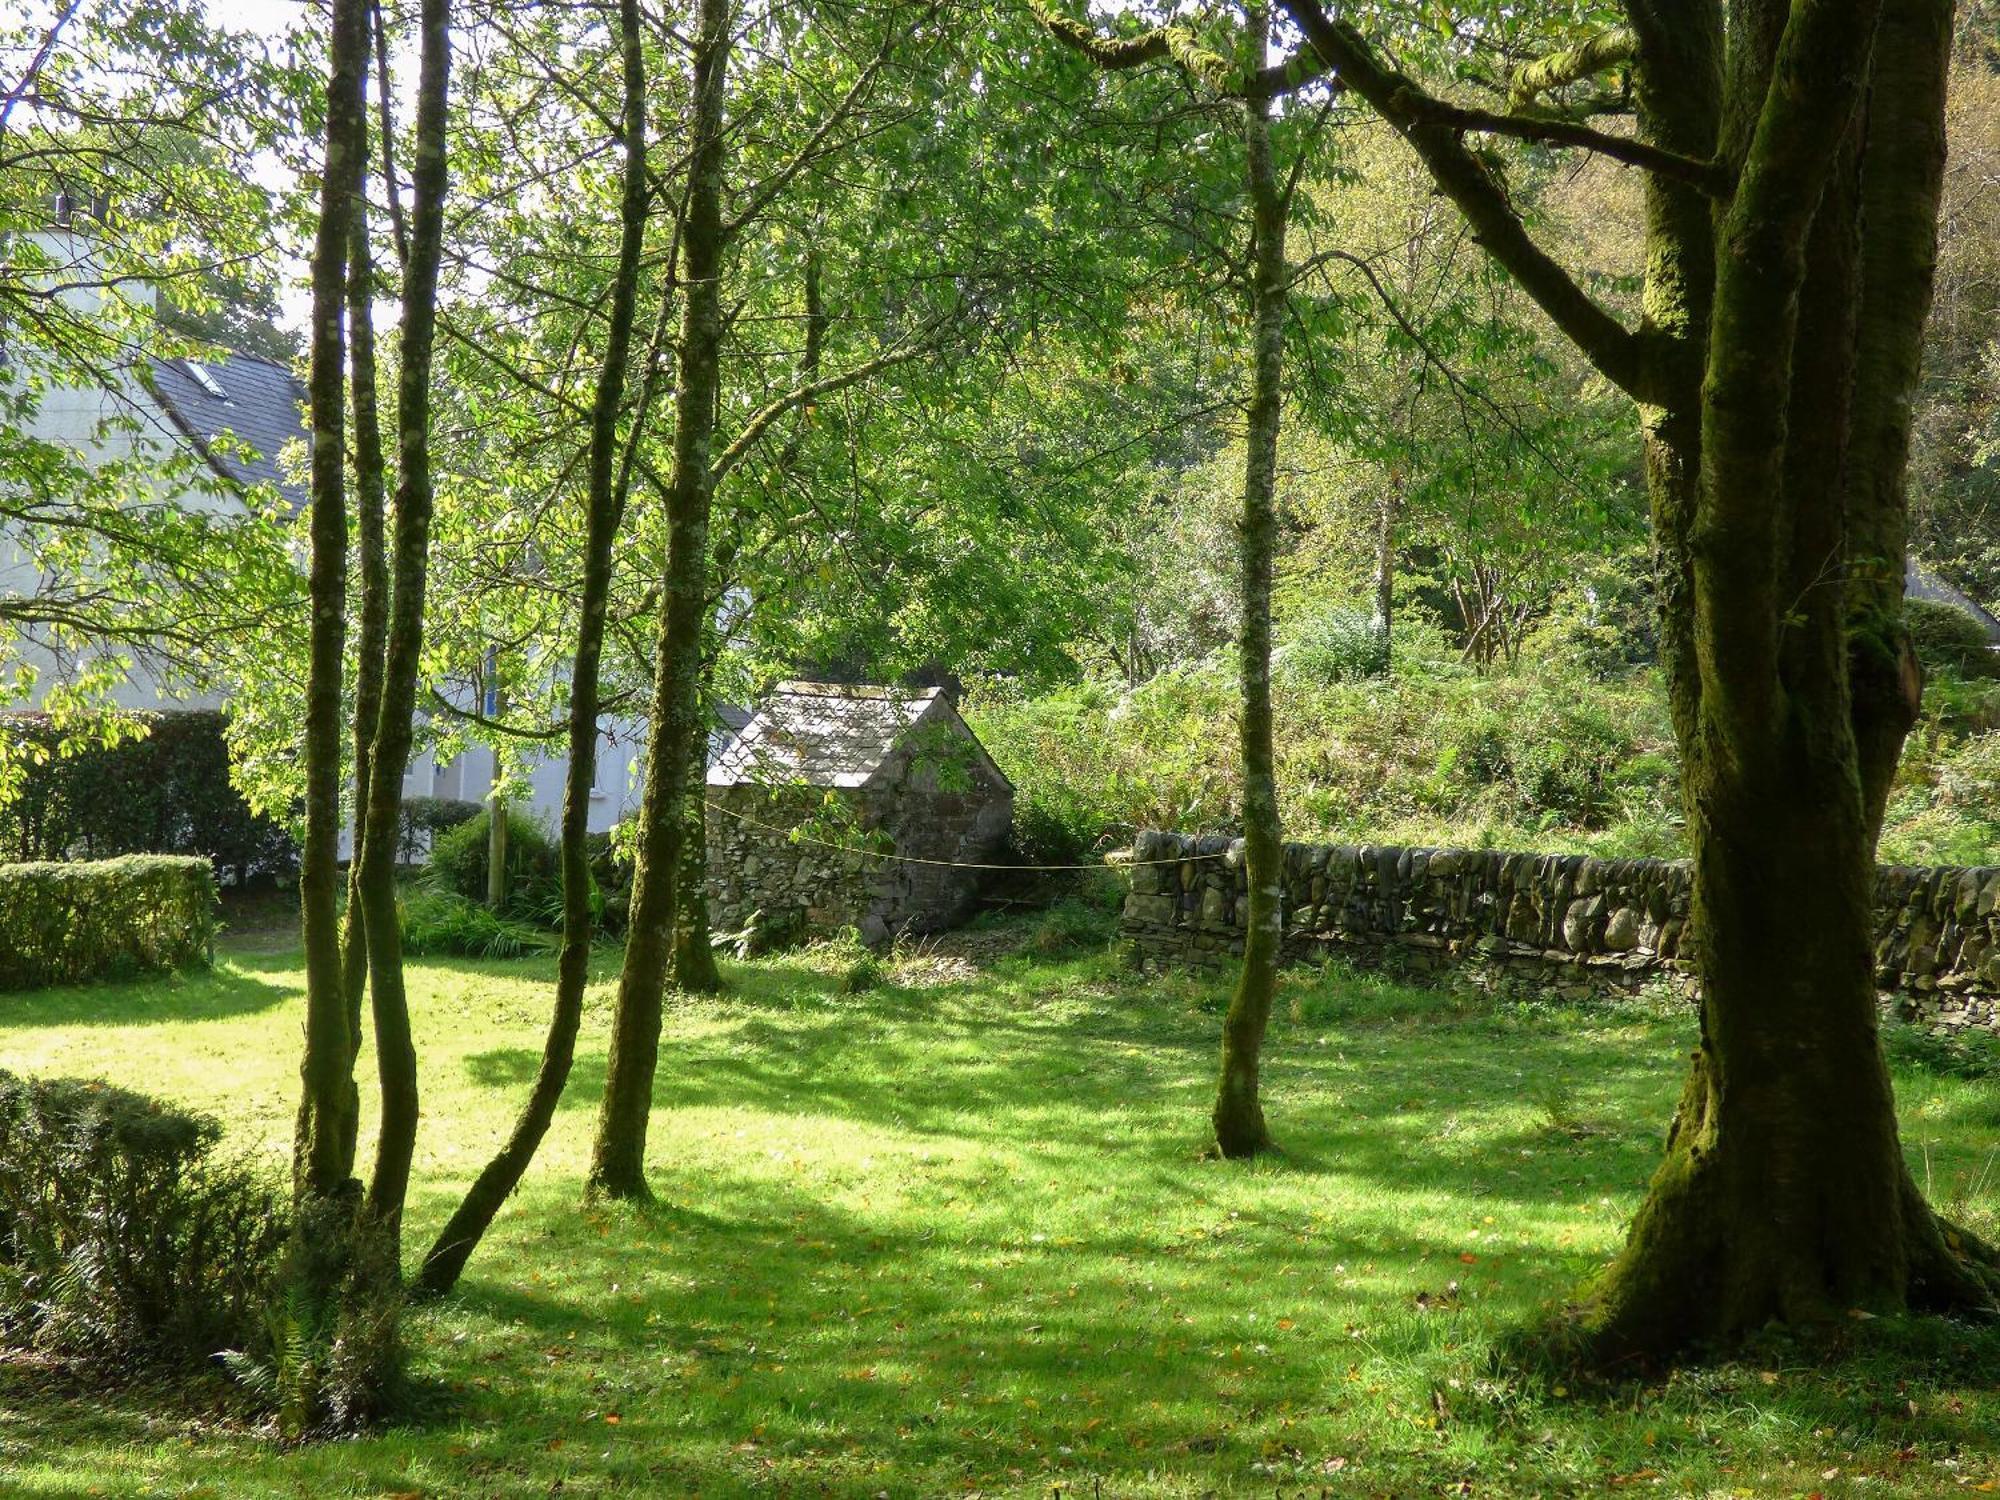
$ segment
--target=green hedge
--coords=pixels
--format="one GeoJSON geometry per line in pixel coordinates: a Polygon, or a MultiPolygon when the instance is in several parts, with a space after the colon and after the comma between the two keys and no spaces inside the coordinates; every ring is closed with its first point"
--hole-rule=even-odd
{"type": "Polygon", "coordinates": [[[33,713],[0,714],[0,730],[27,771],[20,786],[0,806],[0,861],[106,859],[129,854],[204,854],[239,884],[261,876],[283,881],[297,869],[297,848],[283,824],[253,812],[231,782],[225,715],[213,710],[176,710],[130,714],[146,731],[142,737],[108,746],[71,747],[47,716],[33,713]]]}
{"type": "Polygon", "coordinates": [[[217,923],[217,887],[210,861],[196,856],[134,855],[105,861],[0,865],[0,992],[206,965],[217,923]]]}

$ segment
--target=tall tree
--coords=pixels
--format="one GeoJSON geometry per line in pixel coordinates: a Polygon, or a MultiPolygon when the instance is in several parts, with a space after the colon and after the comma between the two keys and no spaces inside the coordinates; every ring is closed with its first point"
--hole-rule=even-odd
{"type": "Polygon", "coordinates": [[[352,1079],[354,1057],[342,976],[337,904],[337,849],[341,828],[340,784],[348,538],[345,468],[346,392],[344,311],[352,231],[363,183],[363,104],[368,32],[366,0],[341,0],[332,10],[324,156],[312,266],[312,327],[309,389],[311,522],[308,589],[311,603],[310,648],[304,739],[306,797],[300,885],[307,985],[303,1072],[305,1096],[295,1154],[300,1198],[332,1203],[359,1190],[351,1183],[358,1102],[352,1079]]]}
{"type": "MultiPolygon", "coordinates": [[[[624,396],[650,201],[646,143],[646,75],[641,18],[637,0],[620,0],[618,34],[624,92],[620,125],[624,154],[617,267],[611,290],[604,349],[591,409],[586,508],[586,555],[574,657],[569,674],[570,710],[560,853],[563,897],[563,934],[554,1007],[540,1067],[520,1116],[503,1147],[481,1172],[427,1254],[418,1284],[429,1294],[448,1292],[505,1200],[518,1184],[546,1132],[571,1070],[588,974],[593,924],[587,839],[599,737],[599,687],[612,582],[613,552],[631,482],[630,444],[620,444],[619,418],[624,396]]],[[[644,422],[643,400],[633,425],[644,422]]]]}
{"type": "MultiPolygon", "coordinates": [[[[1252,381],[1247,404],[1243,509],[1240,531],[1241,614],[1239,628],[1244,849],[1248,902],[1243,963],[1224,1019],[1218,1091],[1212,1114],[1217,1149],[1227,1157],[1250,1157],[1271,1145],[1260,1098],[1259,1063],[1274,997],[1282,943],[1283,848],[1278,807],[1271,706],[1271,585],[1277,526],[1275,504],[1277,454],[1283,399],[1283,350],[1290,272],[1286,259],[1287,187],[1273,158],[1269,95],[1252,89],[1243,106],[1247,186],[1251,212],[1251,282],[1249,293],[1253,346],[1252,381]]],[[[1260,8],[1251,12],[1248,35],[1255,61],[1261,64],[1268,40],[1268,16],[1260,8]]]]}
{"type": "Polygon", "coordinates": [[[675,885],[683,869],[688,822],[684,805],[704,724],[699,697],[702,635],[707,594],[707,536],[713,481],[711,452],[720,376],[726,151],[724,120],[731,20],[731,0],[700,0],[693,48],[686,138],[690,162],[680,248],[683,297],[672,470],[664,494],[668,547],[655,663],[649,746],[628,940],[613,1020],[606,1085],[589,1175],[591,1190],[613,1197],[645,1196],[644,1150],[662,1015],[662,992],[677,933],[675,885]]]}
{"type": "Polygon", "coordinates": [[[1251,1157],[1272,1147],[1260,1097],[1260,1059],[1274,998],[1282,944],[1282,849],[1271,713],[1271,596],[1276,537],[1277,454],[1283,410],[1284,341],[1293,272],[1285,256],[1289,209],[1301,174],[1281,168],[1273,153],[1272,98],[1299,80],[1281,71],[1265,71],[1271,17],[1254,6],[1227,46],[1233,58],[1213,52],[1187,24],[1171,23],[1135,37],[1108,40],[1081,23],[1048,12],[1042,17],[1052,34],[1103,68],[1120,69],[1168,58],[1204,89],[1239,102],[1248,220],[1248,277],[1244,291],[1251,343],[1249,382],[1244,402],[1245,452],[1238,540],[1240,743],[1243,766],[1242,818],[1248,895],[1242,963],[1223,1024],[1218,1088],[1211,1116],[1216,1148],[1226,1158],[1251,1157]]]}
{"type": "Polygon", "coordinates": [[[1491,253],[1602,373],[1638,403],[1645,441],[1673,718],[1684,767],[1702,998],[1700,1040],[1662,1162],[1620,1256],[1595,1287],[1581,1328],[1600,1354],[1657,1353],[1783,1321],[1812,1323],[1862,1309],[1993,1307],[2000,1284],[1992,1251],[1938,1221],[1908,1172],[1878,1038],[1870,943],[1874,845],[1898,751],[1916,710],[1920,679],[1901,618],[1909,406],[1933,270],[1950,0],[1739,0],[1731,6],[1627,0],[1622,27],[1521,70],[1509,109],[1483,109],[1439,97],[1389,63],[1359,30],[1311,0],[1285,0],[1312,51],[1403,136],[1491,253]],[[1595,301],[1533,238],[1469,131],[1591,149],[1646,170],[1647,283],[1640,326],[1633,330],[1595,301]],[[1630,57],[1637,133],[1611,135],[1559,108],[1560,91],[1630,57]]]}
{"type": "Polygon", "coordinates": [[[397,487],[391,558],[391,597],[377,721],[370,749],[368,803],[361,813],[360,872],[355,881],[362,906],[381,1098],[381,1125],[366,1206],[368,1215],[393,1237],[399,1237],[418,1120],[418,1077],[404,978],[394,873],[402,788],[410,753],[423,648],[433,484],[431,473],[431,385],[447,179],[447,113],[451,56],[449,0],[424,0],[420,8],[419,74],[414,127],[409,247],[403,273],[397,404],[397,487]]]}
{"type": "MultiPolygon", "coordinates": [[[[703,910],[679,894],[702,867],[692,841],[708,720],[701,695],[713,600],[708,532],[716,491],[789,414],[928,353],[951,324],[950,312],[921,320],[908,303],[884,320],[893,331],[875,355],[781,391],[747,411],[722,443],[718,423],[726,408],[724,284],[732,250],[747,260],[754,250],[749,232],[768,218],[797,182],[867,134],[857,118],[894,50],[927,12],[893,4],[872,19],[880,28],[871,57],[857,65],[833,48],[848,85],[796,138],[784,137],[778,162],[732,177],[729,66],[738,14],[729,0],[702,0],[692,44],[685,133],[688,165],[678,245],[681,312],[672,454],[665,476],[651,471],[666,537],[652,665],[652,695],[628,939],[613,1019],[607,1077],[589,1177],[590,1191],[610,1197],[644,1197],[643,1160],[666,982],[677,944],[705,942],[690,931],[703,910]],[[725,197],[736,188],[734,211],[725,215],[725,197]]],[[[766,69],[757,81],[783,80],[786,69],[766,69]]]]}

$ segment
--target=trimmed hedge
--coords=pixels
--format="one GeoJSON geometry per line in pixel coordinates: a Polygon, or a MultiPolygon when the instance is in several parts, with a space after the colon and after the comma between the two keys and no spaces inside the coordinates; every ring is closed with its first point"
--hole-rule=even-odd
{"type": "Polygon", "coordinates": [[[217,885],[210,860],[195,856],[134,855],[106,861],[0,865],[0,992],[207,965],[217,924],[217,885]]]}
{"type": "Polygon", "coordinates": [[[288,1228],[286,1194],[250,1167],[214,1158],[222,1133],[217,1121],[99,1081],[23,1078],[0,1071],[0,1344],[71,1355],[188,1366],[256,1339],[288,1228]]]}
{"type": "Polygon", "coordinates": [[[115,745],[64,749],[62,735],[44,714],[0,714],[0,728],[27,766],[22,786],[0,808],[0,859],[26,861],[110,858],[130,854],[203,854],[241,883],[260,876],[283,880],[297,869],[297,846],[281,822],[254,814],[231,782],[225,715],[212,709],[132,713],[147,728],[144,737],[115,745]]]}

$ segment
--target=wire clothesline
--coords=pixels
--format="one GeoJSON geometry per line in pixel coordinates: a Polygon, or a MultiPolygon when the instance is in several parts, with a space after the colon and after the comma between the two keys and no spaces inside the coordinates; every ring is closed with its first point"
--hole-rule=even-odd
{"type": "MultiPolygon", "coordinates": [[[[809,844],[847,854],[857,854],[867,858],[933,867],[1023,873],[1041,873],[1103,869],[1110,863],[1108,859],[1079,864],[1024,865],[937,860],[868,850],[817,838],[760,820],[705,798],[704,805],[710,810],[757,828],[783,835],[791,842],[809,844]]],[[[1165,859],[1117,861],[1118,868],[1134,868],[1184,863],[1189,861],[1222,858],[1227,851],[1216,851],[1205,854],[1191,854],[1165,859]]]]}

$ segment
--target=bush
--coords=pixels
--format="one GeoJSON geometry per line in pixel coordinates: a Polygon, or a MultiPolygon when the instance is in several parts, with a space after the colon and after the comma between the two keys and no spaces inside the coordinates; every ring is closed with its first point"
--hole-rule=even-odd
{"type": "Polygon", "coordinates": [[[1951,670],[1965,676],[2000,675],[2000,654],[1996,654],[1981,623],[1963,610],[1952,605],[1928,600],[1910,599],[1905,602],[1905,618],[1918,658],[1927,668],[1951,670]]]}
{"type": "Polygon", "coordinates": [[[168,1365],[192,1364],[254,1336],[288,1232],[284,1192],[246,1168],[214,1160],[219,1123],[104,1083],[66,1079],[26,1079],[0,1071],[0,1339],[15,1347],[168,1365]]]}
{"type": "Polygon", "coordinates": [[[557,942],[549,932],[527,922],[498,913],[479,902],[422,883],[405,890],[400,904],[404,952],[411,956],[450,956],[484,958],[512,958],[552,952],[557,942]]]}
{"type": "Polygon", "coordinates": [[[240,884],[256,876],[282,880],[297,870],[297,847],[282,823],[253,813],[231,782],[224,714],[214,711],[175,711],[131,715],[146,728],[144,737],[63,753],[62,735],[45,715],[7,715],[0,729],[11,741],[11,757],[26,763],[19,794],[0,808],[0,850],[22,861],[108,858],[133,853],[204,855],[240,884]]]}
{"type": "Polygon", "coordinates": [[[353,1433],[392,1410],[404,1384],[401,1315],[404,1303],[395,1231],[358,1214],[358,1183],[353,1194],[304,1198],[259,1329],[247,1343],[218,1352],[229,1373],[275,1414],[280,1434],[291,1441],[353,1433]]]}
{"type": "Polygon", "coordinates": [[[624,932],[628,924],[632,885],[635,869],[630,847],[613,832],[587,834],[586,853],[594,890],[594,917],[602,931],[614,935],[624,932]]]}
{"type": "MultiPolygon", "coordinates": [[[[506,897],[501,914],[550,926],[560,925],[561,879],[558,850],[541,824],[523,811],[507,810],[506,897]]],[[[432,882],[442,890],[481,904],[487,897],[491,816],[483,809],[437,837],[432,846],[429,870],[432,882]]]]}
{"type": "Polygon", "coordinates": [[[1294,626],[1290,639],[1274,655],[1274,668],[1290,683],[1305,685],[1322,685],[1384,676],[1390,668],[1390,650],[1380,620],[1368,610],[1347,606],[1334,606],[1321,609],[1294,626]]]}
{"type": "Polygon", "coordinates": [[[206,965],[216,929],[217,891],[211,862],[199,857],[134,855],[105,861],[0,865],[0,992],[206,965]]]}
{"type": "Polygon", "coordinates": [[[1658,659],[1658,615],[1649,549],[1639,546],[1585,567],[1578,577],[1557,593],[1548,616],[1535,627],[1526,648],[1532,655],[1602,680],[1616,677],[1658,659]]]}
{"type": "Polygon", "coordinates": [[[400,863],[415,864],[432,848],[437,837],[481,815],[482,805],[475,801],[429,797],[404,798],[401,804],[398,849],[400,863]]]}

